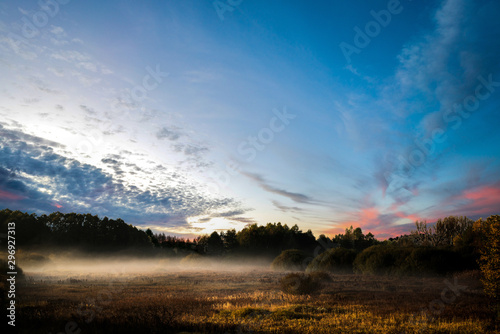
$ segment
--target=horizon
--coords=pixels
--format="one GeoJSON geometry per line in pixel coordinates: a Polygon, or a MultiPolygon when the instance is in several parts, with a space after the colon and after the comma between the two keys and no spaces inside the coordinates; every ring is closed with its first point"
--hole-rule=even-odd
{"type": "MultiPolygon", "coordinates": [[[[217,232],[220,236],[223,233],[233,229],[219,229],[210,231],[200,234],[191,234],[193,235],[186,234],[166,233],[152,229],[146,226],[139,226],[127,223],[127,222],[119,217],[115,218],[111,218],[106,216],[100,217],[99,215],[90,213],[64,213],[57,211],[47,214],[48,215],[53,213],[91,215],[100,219],[100,220],[107,219],[116,221],[121,219],[125,224],[130,225],[140,230],[145,232],[149,229],[155,235],[159,235],[163,234],[167,237],[174,237],[186,240],[188,242],[193,242],[196,238],[204,236],[210,236],[213,232],[217,232]]],[[[408,231],[402,234],[389,236],[383,239],[378,238],[370,230],[362,230],[364,236],[371,233],[377,241],[388,241],[395,238],[410,236],[413,232],[417,231],[416,223],[424,223],[426,226],[431,227],[439,221],[449,217],[464,218],[471,219],[466,216],[450,216],[446,217],[441,217],[436,221],[433,222],[423,221],[416,221],[410,226],[415,226],[415,229],[408,227],[408,231]]],[[[265,223],[250,223],[238,229],[234,229],[238,233],[244,229],[254,225],[265,227],[269,224],[280,224],[289,228],[296,226],[299,228],[299,232],[305,233],[309,231],[301,228],[298,224],[290,225],[286,223],[278,222],[267,222],[265,223]]],[[[323,235],[328,238],[332,239],[338,235],[343,235],[349,229],[353,229],[362,228],[356,225],[352,225],[345,228],[345,230],[335,234],[322,234],[316,235],[311,231],[317,241],[321,235],[323,235]]],[[[29,215],[35,214],[37,218],[41,216],[35,213],[22,212],[29,215]]],[[[15,211],[8,208],[5,208],[0,211],[6,210],[15,211]]],[[[482,217],[480,217],[481,220],[486,220],[482,217]]],[[[471,221],[477,221],[476,219],[471,221]]]]}
{"type": "Polygon", "coordinates": [[[499,123],[500,89],[500,26],[495,23],[500,4],[491,0],[453,0],[421,2],[406,0],[348,3],[284,1],[144,2],[140,3],[55,0],[44,2],[23,1],[0,3],[0,81],[3,88],[0,115],[0,207],[32,213],[71,212],[118,218],[141,229],[178,236],[194,236],[276,222],[329,236],[341,233],[352,225],[382,240],[409,233],[415,221],[433,222],[448,216],[466,216],[474,220],[497,214],[500,206],[500,134],[496,128],[499,123]]]}

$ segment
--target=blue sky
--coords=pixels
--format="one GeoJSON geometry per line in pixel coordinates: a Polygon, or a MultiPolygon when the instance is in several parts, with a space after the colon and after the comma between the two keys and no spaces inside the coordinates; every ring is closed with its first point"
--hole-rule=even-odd
{"type": "Polygon", "coordinates": [[[499,121],[500,85],[500,27],[497,22],[500,6],[497,1],[359,1],[355,2],[307,1],[107,1],[45,0],[38,1],[4,1],[0,7],[0,206],[41,214],[55,211],[91,213],[118,219],[159,232],[190,236],[215,230],[240,229],[250,223],[281,222],[312,230],[316,235],[338,233],[352,224],[383,238],[409,232],[415,219],[432,221],[451,214],[478,218],[500,213],[499,121]]]}

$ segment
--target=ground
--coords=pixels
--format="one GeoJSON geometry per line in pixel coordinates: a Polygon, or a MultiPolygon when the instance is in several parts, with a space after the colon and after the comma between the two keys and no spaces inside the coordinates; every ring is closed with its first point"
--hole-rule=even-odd
{"type": "Polygon", "coordinates": [[[476,273],[465,273],[454,276],[420,278],[354,275],[330,275],[331,281],[323,283],[323,289],[309,295],[289,295],[281,292],[279,281],[287,273],[278,273],[265,269],[250,269],[237,271],[197,270],[183,270],[172,272],[89,274],[54,273],[50,274],[25,272],[27,279],[19,284],[17,300],[18,332],[23,333],[230,333],[491,333],[498,333],[488,298],[484,294],[476,273]]]}

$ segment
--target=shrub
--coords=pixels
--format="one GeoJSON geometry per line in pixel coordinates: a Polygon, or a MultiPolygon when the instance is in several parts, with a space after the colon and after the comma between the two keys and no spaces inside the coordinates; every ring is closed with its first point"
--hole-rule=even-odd
{"type": "Polygon", "coordinates": [[[322,271],[315,271],[308,274],[314,280],[321,283],[326,282],[331,282],[332,280],[331,276],[326,272],[322,271]]]}
{"type": "Polygon", "coordinates": [[[447,249],[443,249],[427,247],[418,247],[414,249],[401,266],[399,271],[401,274],[416,275],[436,274],[443,275],[452,272],[459,271],[464,269],[464,262],[460,254],[447,249]]]}
{"type": "Polygon", "coordinates": [[[318,271],[323,271],[337,273],[352,273],[352,266],[357,254],[354,250],[343,248],[333,248],[324,252],[313,259],[313,260],[308,266],[306,272],[318,271]]]}
{"type": "Polygon", "coordinates": [[[298,273],[290,273],[283,277],[280,281],[280,285],[281,289],[284,293],[297,295],[304,294],[310,294],[314,293],[318,291],[322,288],[322,282],[313,276],[308,274],[298,273]]]}
{"type": "Polygon", "coordinates": [[[400,247],[380,245],[368,248],[357,256],[354,262],[354,269],[356,273],[371,274],[404,275],[430,275],[437,274],[441,275],[466,269],[463,258],[459,253],[448,249],[431,247],[400,247]]]}
{"type": "Polygon", "coordinates": [[[401,273],[400,268],[412,250],[411,248],[380,245],[372,246],[366,249],[359,254],[354,261],[353,266],[355,273],[372,274],[385,274],[392,275],[401,273]]]}
{"type": "Polygon", "coordinates": [[[284,271],[301,271],[305,270],[308,257],[306,253],[302,251],[295,249],[292,249],[284,251],[272,261],[271,267],[273,270],[284,271]]]}

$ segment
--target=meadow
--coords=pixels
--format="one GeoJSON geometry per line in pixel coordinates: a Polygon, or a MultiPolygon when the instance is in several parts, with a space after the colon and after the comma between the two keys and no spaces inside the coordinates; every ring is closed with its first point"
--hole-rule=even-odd
{"type": "Polygon", "coordinates": [[[287,294],[282,291],[280,281],[287,273],[271,271],[266,266],[253,266],[230,269],[229,268],[175,268],[133,272],[116,269],[92,273],[53,271],[26,271],[26,280],[19,282],[18,309],[18,332],[23,333],[316,333],[498,333],[498,323],[480,282],[478,272],[473,271],[446,277],[405,277],[325,274],[319,290],[310,294],[287,294]]]}

